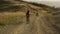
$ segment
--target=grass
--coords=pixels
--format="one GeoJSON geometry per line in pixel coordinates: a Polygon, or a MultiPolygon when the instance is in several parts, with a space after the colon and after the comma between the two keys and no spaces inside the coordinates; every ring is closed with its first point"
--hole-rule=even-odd
{"type": "Polygon", "coordinates": [[[25,13],[23,12],[2,12],[4,13],[0,13],[0,24],[7,24],[19,22],[23,22],[23,21],[25,17],[25,13]]]}
{"type": "MultiPolygon", "coordinates": [[[[1,13],[0,14],[0,24],[11,24],[21,22],[21,23],[25,23],[25,16],[26,12],[3,12],[1,13]]],[[[32,13],[29,15],[33,16],[35,14],[32,13]]]]}

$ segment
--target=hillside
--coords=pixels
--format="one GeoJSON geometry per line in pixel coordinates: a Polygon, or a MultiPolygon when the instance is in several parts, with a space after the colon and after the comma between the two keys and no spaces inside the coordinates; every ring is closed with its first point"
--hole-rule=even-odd
{"type": "Polygon", "coordinates": [[[36,10],[38,9],[33,8],[35,7],[28,7],[29,3],[31,5],[29,6],[33,5],[34,6],[43,8],[45,10],[50,10],[52,8],[48,6],[43,4],[39,4],[28,2],[21,1],[17,1],[13,0],[11,1],[5,0],[7,1],[2,0],[1,2],[0,0],[0,9],[1,13],[3,11],[18,11],[23,8],[24,8],[23,10],[26,8],[29,8],[27,9],[32,8],[36,10]],[[23,7],[25,6],[25,8],[23,7]]]}
{"type": "Polygon", "coordinates": [[[35,3],[27,2],[19,0],[0,0],[0,34],[60,34],[60,11],[55,11],[55,7],[51,7],[43,4],[39,4],[35,3]],[[29,12],[30,17],[29,15],[29,21],[27,21],[27,20],[26,16],[27,18],[26,13],[29,9],[30,14],[29,12]],[[38,13],[38,14],[37,15],[37,13],[38,13]],[[27,23],[28,23],[28,24],[27,25],[27,23]]]}

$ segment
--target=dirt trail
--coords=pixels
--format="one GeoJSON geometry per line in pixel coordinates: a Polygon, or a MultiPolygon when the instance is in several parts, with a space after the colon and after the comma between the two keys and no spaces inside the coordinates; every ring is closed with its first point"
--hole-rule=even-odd
{"type": "MultiPolygon", "coordinates": [[[[45,15],[39,14],[39,16],[34,16],[32,20],[32,17],[31,20],[30,24],[27,25],[30,25],[25,28],[25,33],[23,34],[60,34],[58,30],[59,29],[54,28],[56,27],[54,26],[53,25],[49,20],[46,20],[50,18],[46,18],[45,15]]],[[[48,17],[48,16],[47,15],[47,17],[48,17]]]]}

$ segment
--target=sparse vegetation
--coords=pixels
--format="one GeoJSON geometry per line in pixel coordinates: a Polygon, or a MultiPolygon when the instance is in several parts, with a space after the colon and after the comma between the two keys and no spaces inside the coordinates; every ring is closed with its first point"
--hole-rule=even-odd
{"type": "Polygon", "coordinates": [[[21,12],[3,12],[5,13],[0,13],[0,23],[5,24],[9,24],[19,22],[23,22],[23,21],[25,17],[25,13],[21,12]]]}

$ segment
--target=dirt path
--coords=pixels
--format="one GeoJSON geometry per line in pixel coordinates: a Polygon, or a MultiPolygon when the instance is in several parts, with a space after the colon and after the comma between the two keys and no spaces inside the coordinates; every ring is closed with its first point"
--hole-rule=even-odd
{"type": "MultiPolygon", "coordinates": [[[[46,20],[50,18],[46,18],[44,15],[40,14],[38,15],[40,16],[34,16],[32,20],[32,17],[31,20],[30,24],[27,25],[30,25],[26,27],[25,30],[24,34],[59,34],[58,29],[54,28],[56,27],[54,26],[53,25],[49,20],[46,20]]],[[[48,16],[47,15],[47,17],[48,17],[48,16]]]]}

